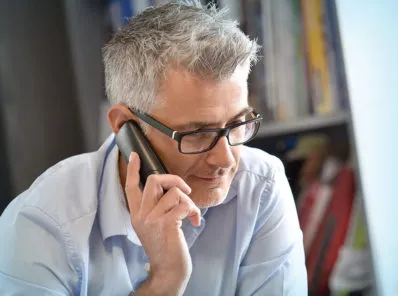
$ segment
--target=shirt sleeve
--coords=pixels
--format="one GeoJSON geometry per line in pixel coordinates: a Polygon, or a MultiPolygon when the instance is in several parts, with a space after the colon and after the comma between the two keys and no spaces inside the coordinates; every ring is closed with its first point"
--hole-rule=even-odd
{"type": "Polygon", "coordinates": [[[78,282],[78,278],[68,257],[67,243],[60,228],[51,217],[38,208],[30,206],[19,209],[12,203],[5,211],[0,218],[0,295],[74,295],[73,287],[78,282]]]}
{"type": "Polygon", "coordinates": [[[251,242],[239,269],[238,284],[237,295],[247,296],[248,295],[262,295],[295,296],[308,295],[307,280],[302,234],[298,221],[296,208],[290,187],[286,177],[282,163],[278,159],[278,164],[271,183],[264,191],[261,200],[259,213],[251,242]]]}

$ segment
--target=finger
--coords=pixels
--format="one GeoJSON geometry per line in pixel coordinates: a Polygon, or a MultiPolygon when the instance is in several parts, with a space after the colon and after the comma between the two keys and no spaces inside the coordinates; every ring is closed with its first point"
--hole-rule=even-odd
{"type": "Polygon", "coordinates": [[[149,176],[143,191],[141,207],[141,214],[146,215],[150,213],[155,207],[158,202],[162,197],[166,191],[174,187],[176,187],[186,194],[190,194],[191,189],[186,183],[183,179],[178,176],[169,174],[155,174],[149,176]]]}
{"type": "Polygon", "coordinates": [[[191,202],[190,198],[183,192],[178,188],[176,187],[172,187],[174,188],[169,189],[161,198],[157,204],[154,208],[150,213],[148,217],[155,219],[162,216],[168,212],[173,208],[182,202],[187,202],[187,203],[191,202]]]}
{"type": "Polygon", "coordinates": [[[140,160],[138,154],[134,152],[131,152],[129,162],[127,166],[127,174],[126,178],[125,189],[129,210],[132,215],[137,214],[140,208],[142,199],[142,192],[140,186],[140,178],[139,174],[140,166],[140,160]]]}
{"type": "Polygon", "coordinates": [[[196,227],[200,225],[200,211],[198,207],[189,199],[189,201],[183,200],[181,200],[179,204],[170,210],[166,215],[168,220],[171,221],[180,221],[188,217],[188,218],[192,224],[192,225],[196,227]]]}

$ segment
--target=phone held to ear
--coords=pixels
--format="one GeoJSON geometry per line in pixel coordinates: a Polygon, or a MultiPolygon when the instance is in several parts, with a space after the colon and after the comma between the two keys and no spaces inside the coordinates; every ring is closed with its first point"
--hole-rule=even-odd
{"type": "Polygon", "coordinates": [[[127,164],[129,161],[129,157],[131,152],[135,152],[139,155],[141,162],[140,174],[140,178],[142,186],[145,186],[146,181],[149,175],[154,174],[167,174],[167,170],[162,162],[155,152],[152,146],[146,137],[138,124],[135,121],[131,120],[123,124],[119,131],[116,135],[116,142],[121,153],[127,164]]]}

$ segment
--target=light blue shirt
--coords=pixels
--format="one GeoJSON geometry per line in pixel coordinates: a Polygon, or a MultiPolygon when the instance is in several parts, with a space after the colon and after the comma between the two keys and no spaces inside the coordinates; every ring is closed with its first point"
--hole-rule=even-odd
{"type": "MultiPolygon", "coordinates": [[[[8,206],[0,218],[0,295],[118,295],[127,296],[139,288],[148,275],[148,258],[131,224],[118,173],[118,150],[112,134],[98,151],[71,157],[50,168],[8,206]]],[[[227,197],[221,205],[204,210],[200,227],[194,227],[185,219],[182,228],[192,256],[193,271],[184,295],[307,295],[307,280],[302,238],[293,197],[281,161],[258,149],[243,147],[240,165],[234,178],[227,197]]]]}

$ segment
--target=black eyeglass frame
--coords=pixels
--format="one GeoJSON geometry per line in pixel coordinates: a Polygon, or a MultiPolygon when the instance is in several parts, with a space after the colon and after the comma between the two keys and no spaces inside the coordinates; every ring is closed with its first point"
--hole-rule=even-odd
{"type": "Polygon", "coordinates": [[[230,146],[236,146],[244,144],[252,140],[256,136],[260,126],[262,118],[260,114],[253,110],[252,112],[255,118],[249,120],[228,126],[224,128],[212,129],[204,129],[192,131],[183,132],[179,132],[168,127],[144,112],[139,111],[129,107],[128,108],[131,112],[139,118],[151,126],[178,142],[178,148],[180,153],[185,154],[198,154],[206,152],[214,148],[217,143],[221,137],[226,136],[230,146]],[[205,149],[198,152],[183,152],[181,149],[181,142],[183,137],[185,136],[204,132],[213,132],[217,133],[217,135],[209,147],[205,149]],[[245,141],[241,143],[235,144],[230,144],[229,134],[230,130],[237,127],[250,123],[251,122],[256,122],[255,131],[252,137],[245,141]]]}

